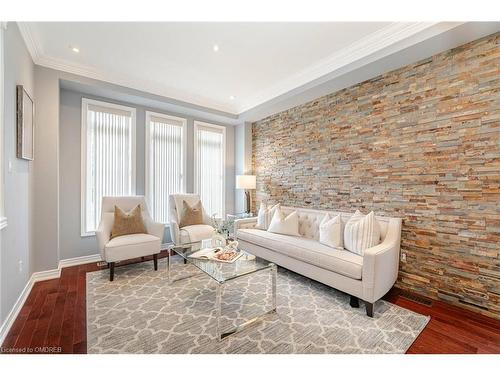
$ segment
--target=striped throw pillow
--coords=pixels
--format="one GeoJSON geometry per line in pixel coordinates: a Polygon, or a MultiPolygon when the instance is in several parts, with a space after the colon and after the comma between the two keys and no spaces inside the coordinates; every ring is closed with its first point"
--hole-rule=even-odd
{"type": "Polygon", "coordinates": [[[353,216],[348,221],[345,226],[344,233],[344,247],[348,250],[359,255],[363,256],[365,250],[379,244],[380,242],[380,228],[373,211],[365,216],[358,209],[353,216]]]}

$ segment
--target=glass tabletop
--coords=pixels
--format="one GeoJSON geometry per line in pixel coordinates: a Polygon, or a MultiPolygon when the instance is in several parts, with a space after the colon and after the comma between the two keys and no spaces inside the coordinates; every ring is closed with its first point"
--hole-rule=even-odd
{"type": "Polygon", "coordinates": [[[211,239],[197,242],[189,243],[170,247],[174,252],[182,257],[215,280],[220,283],[265,269],[275,265],[268,261],[238,249],[243,255],[233,262],[229,263],[221,262],[209,259],[201,259],[189,257],[193,254],[201,249],[212,247],[211,239]]]}

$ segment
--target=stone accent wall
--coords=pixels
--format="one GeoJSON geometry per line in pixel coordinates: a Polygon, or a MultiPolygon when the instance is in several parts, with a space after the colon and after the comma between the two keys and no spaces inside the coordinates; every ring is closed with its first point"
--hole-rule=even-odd
{"type": "Polygon", "coordinates": [[[487,37],[274,115],[253,124],[253,165],[257,178],[256,201],[266,199],[293,206],[341,210],[353,212],[358,209],[366,213],[373,209],[379,215],[403,217],[402,249],[407,255],[407,263],[401,263],[397,286],[499,318],[500,312],[500,33],[487,37]]]}

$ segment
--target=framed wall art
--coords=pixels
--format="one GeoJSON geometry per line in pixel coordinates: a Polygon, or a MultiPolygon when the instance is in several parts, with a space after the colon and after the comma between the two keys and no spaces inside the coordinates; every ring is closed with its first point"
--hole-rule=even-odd
{"type": "Polygon", "coordinates": [[[34,103],[32,98],[24,88],[23,85],[17,85],[17,157],[26,160],[34,160],[34,103]]]}

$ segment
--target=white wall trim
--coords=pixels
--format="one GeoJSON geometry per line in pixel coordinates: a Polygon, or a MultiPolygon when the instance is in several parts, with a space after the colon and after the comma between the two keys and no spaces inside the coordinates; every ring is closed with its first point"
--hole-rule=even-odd
{"type": "Polygon", "coordinates": [[[60,269],[73,266],[90,263],[103,261],[100,254],[92,254],[94,255],[90,255],[72,258],[64,259],[59,261],[58,269],[59,268],[60,269]]]}
{"type": "Polygon", "coordinates": [[[18,22],[19,28],[35,64],[58,70],[155,94],[218,110],[234,115],[238,115],[279,96],[328,74],[340,72],[354,64],[364,65],[368,63],[445,32],[463,24],[463,22],[395,22],[355,42],[341,50],[281,81],[248,98],[237,108],[225,103],[213,101],[209,98],[199,97],[194,93],[188,93],[156,86],[154,82],[147,83],[142,80],[127,76],[121,76],[115,72],[107,72],[86,66],[82,66],[46,55],[40,42],[36,36],[36,25],[28,23],[18,22]]]}
{"type": "Polygon", "coordinates": [[[272,86],[266,88],[259,93],[247,99],[237,110],[240,114],[295,89],[327,75],[337,76],[355,68],[364,65],[401,50],[416,43],[447,31],[464,23],[457,22],[422,22],[402,23],[398,22],[389,25],[359,40],[316,63],[293,75],[288,77],[272,86]],[[404,40],[408,43],[403,44],[404,40]]]}
{"type": "Polygon", "coordinates": [[[37,272],[33,273],[21,293],[13,307],[0,328],[0,346],[1,346],[8,333],[25,303],[33,287],[36,282],[59,278],[61,274],[62,269],[67,267],[101,261],[101,256],[98,254],[66,259],[59,261],[58,269],[37,272]]]}

